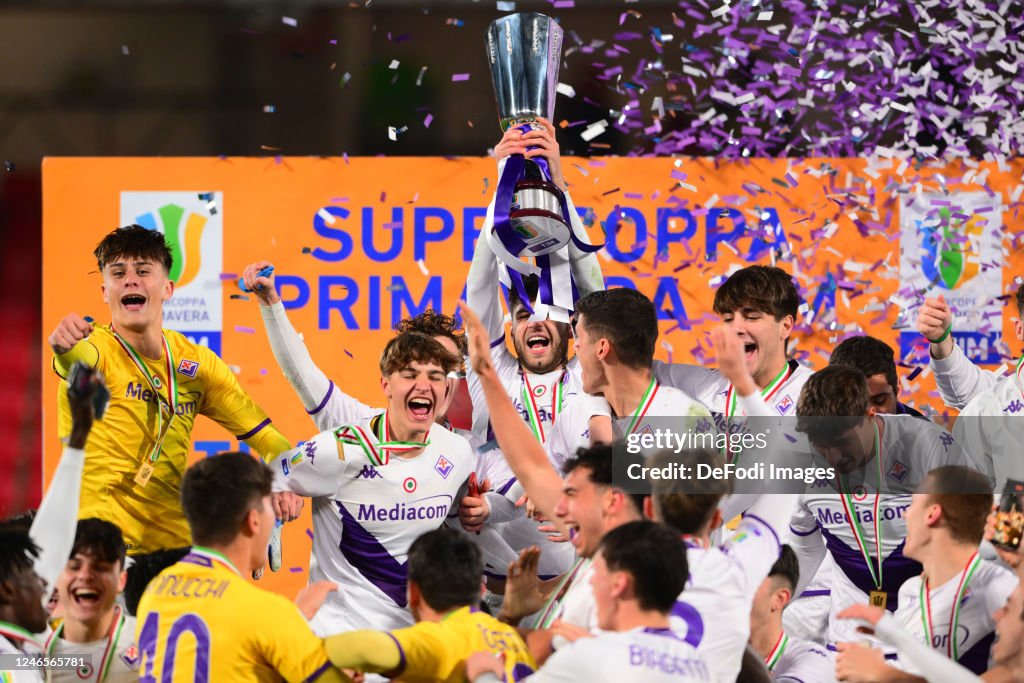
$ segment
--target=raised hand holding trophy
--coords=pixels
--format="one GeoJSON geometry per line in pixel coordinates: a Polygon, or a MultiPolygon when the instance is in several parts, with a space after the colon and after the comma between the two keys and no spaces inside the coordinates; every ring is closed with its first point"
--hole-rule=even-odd
{"type": "MultiPolygon", "coordinates": [[[[493,212],[493,228],[484,235],[498,260],[501,280],[504,285],[515,290],[530,312],[536,317],[568,322],[577,294],[569,266],[568,242],[584,252],[597,251],[603,245],[590,245],[575,233],[564,193],[551,180],[547,160],[542,157],[527,159],[522,154],[513,154],[500,162],[493,212]],[[540,282],[537,301],[533,301],[526,295],[522,275],[537,274],[540,282]],[[534,257],[534,264],[523,261],[521,257],[534,257]]],[[[538,117],[553,118],[563,31],[553,19],[539,13],[516,13],[492,22],[487,32],[487,50],[502,131],[515,127],[525,132],[539,128],[538,117]]]]}

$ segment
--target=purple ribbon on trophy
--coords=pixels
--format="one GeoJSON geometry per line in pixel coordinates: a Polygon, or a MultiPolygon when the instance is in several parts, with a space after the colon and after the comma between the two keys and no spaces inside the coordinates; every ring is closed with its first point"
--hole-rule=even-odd
{"type": "MultiPolygon", "coordinates": [[[[492,214],[493,228],[484,235],[498,260],[500,279],[505,286],[514,289],[532,315],[537,316],[550,312],[567,322],[578,294],[571,272],[568,243],[585,253],[598,251],[604,245],[591,245],[577,233],[578,218],[571,215],[566,196],[551,180],[547,159],[540,157],[529,159],[515,153],[501,161],[492,214]],[[522,276],[536,274],[539,279],[538,298],[533,302],[526,294],[522,276]],[[522,257],[533,257],[533,264],[524,261],[522,257]]],[[[502,131],[518,126],[524,133],[539,126],[533,122],[540,116],[553,117],[563,31],[553,19],[539,13],[517,13],[493,21],[487,32],[487,49],[502,131]]]]}

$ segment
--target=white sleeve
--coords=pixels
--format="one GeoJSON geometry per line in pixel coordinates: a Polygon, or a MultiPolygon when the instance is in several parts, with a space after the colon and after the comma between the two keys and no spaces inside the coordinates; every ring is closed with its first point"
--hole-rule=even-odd
{"type": "Polygon", "coordinates": [[[747,580],[744,592],[751,597],[757,590],[779,556],[781,549],[780,537],[784,532],[787,523],[793,515],[794,508],[799,498],[799,494],[776,494],[761,496],[744,514],[735,534],[724,542],[722,550],[737,562],[747,580]]]}
{"type": "Polygon", "coordinates": [[[952,353],[944,359],[936,359],[929,354],[929,365],[933,372],[940,395],[944,403],[950,407],[961,409],[974,397],[993,386],[1001,378],[998,373],[980,368],[968,359],[959,345],[954,344],[952,353]]]}
{"type": "Polygon", "coordinates": [[[288,382],[292,385],[307,411],[312,411],[326,399],[331,383],[324,373],[314,364],[307,348],[289,320],[282,301],[270,306],[260,305],[261,314],[274,357],[288,382]]]}
{"type": "Polygon", "coordinates": [[[516,507],[515,501],[509,499],[507,496],[495,491],[490,491],[483,494],[484,499],[487,501],[489,508],[489,515],[487,520],[487,524],[495,525],[512,521],[522,516],[525,512],[525,507],[516,507]]]}
{"type": "MultiPolygon", "coordinates": [[[[568,245],[571,271],[581,298],[593,292],[604,290],[605,284],[597,252],[586,253],[578,249],[571,239],[568,245]]],[[[572,228],[582,241],[588,244],[592,244],[568,192],[564,192],[572,228]]]]}
{"type": "Polygon", "coordinates": [[[46,583],[48,590],[52,590],[58,577],[66,565],[75,541],[85,455],[84,450],[65,446],[53,478],[34,519],[29,532],[31,539],[40,549],[40,553],[34,564],[35,571],[46,583]]]}
{"type": "Polygon", "coordinates": [[[827,555],[827,549],[819,527],[813,515],[807,507],[801,502],[797,506],[790,523],[789,544],[798,558],[800,581],[793,595],[800,596],[813,579],[821,565],[827,555]]]}
{"type": "Polygon", "coordinates": [[[691,397],[701,396],[706,386],[719,380],[720,372],[716,369],[687,364],[669,364],[659,360],[655,360],[652,367],[653,373],[659,382],[680,390],[691,397]]]}
{"type": "MultiPolygon", "coordinates": [[[[504,340],[504,314],[501,302],[498,261],[488,245],[486,236],[493,227],[495,198],[492,198],[477,242],[467,277],[466,302],[480,319],[492,344],[499,339],[504,340]]],[[[503,160],[499,165],[499,178],[503,165],[503,160]]]]}
{"type": "Polygon", "coordinates": [[[876,636],[897,649],[901,659],[911,662],[925,679],[931,683],[981,683],[982,679],[964,667],[921,642],[901,628],[897,620],[890,614],[886,613],[874,628],[876,636]]]}
{"type": "Polygon", "coordinates": [[[539,670],[524,680],[533,683],[572,683],[585,680],[602,680],[600,662],[603,658],[601,644],[595,638],[582,638],[567,646],[559,648],[550,656],[539,670]]]}
{"type": "Polygon", "coordinates": [[[345,453],[341,442],[332,431],[325,431],[313,437],[301,446],[283,452],[268,463],[275,475],[272,490],[276,492],[289,491],[305,497],[318,497],[331,495],[337,491],[340,477],[344,475],[351,464],[345,461],[345,453]]]}

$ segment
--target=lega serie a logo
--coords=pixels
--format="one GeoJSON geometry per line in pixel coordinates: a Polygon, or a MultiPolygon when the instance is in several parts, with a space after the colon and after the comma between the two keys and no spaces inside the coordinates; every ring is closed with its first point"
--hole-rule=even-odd
{"type": "Polygon", "coordinates": [[[201,266],[201,239],[209,218],[187,210],[178,204],[168,203],[153,211],[137,216],[136,223],[146,228],[163,232],[173,258],[173,265],[169,277],[179,287],[183,287],[196,278],[201,266]]]}
{"type": "Polygon", "coordinates": [[[955,289],[975,277],[979,271],[981,259],[977,250],[983,229],[977,217],[962,218],[963,214],[955,215],[947,207],[939,211],[939,225],[926,225],[919,221],[918,225],[922,239],[923,256],[922,261],[922,270],[931,282],[947,290],[955,289]]]}

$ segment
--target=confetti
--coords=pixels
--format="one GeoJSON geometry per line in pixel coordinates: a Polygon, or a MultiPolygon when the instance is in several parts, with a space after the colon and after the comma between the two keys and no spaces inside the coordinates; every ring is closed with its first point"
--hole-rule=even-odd
{"type": "Polygon", "coordinates": [[[5,159],[4,164],[5,171],[10,172],[14,172],[16,168],[15,163],[5,159]]]}
{"type": "Polygon", "coordinates": [[[416,261],[417,264],[421,272],[424,276],[429,276],[429,272],[423,260],[421,259],[416,261]]]}
{"type": "Polygon", "coordinates": [[[343,349],[343,351],[349,358],[353,358],[354,360],[354,355],[346,349],[343,349]]]}
{"type": "Polygon", "coordinates": [[[608,125],[607,120],[602,120],[591,124],[579,135],[583,140],[589,142],[599,135],[600,135],[607,129],[608,125]]]}
{"type": "Polygon", "coordinates": [[[296,19],[291,17],[286,16],[282,16],[282,23],[289,26],[293,27],[297,27],[298,23],[296,19]]]}
{"type": "Polygon", "coordinates": [[[247,334],[255,334],[256,330],[254,328],[245,326],[236,325],[234,329],[237,332],[247,334]]]}
{"type": "Polygon", "coordinates": [[[249,301],[251,298],[243,294],[229,294],[229,298],[233,300],[249,301]]]}
{"type": "Polygon", "coordinates": [[[516,3],[511,1],[503,0],[498,0],[496,10],[503,12],[514,12],[516,8],[516,3]]]}
{"type": "Polygon", "coordinates": [[[276,109],[275,105],[264,105],[263,108],[263,112],[266,113],[275,113],[276,109]]]}
{"type": "Polygon", "coordinates": [[[389,67],[389,69],[393,70],[397,70],[400,64],[400,60],[394,59],[390,62],[389,67]]]}
{"type": "Polygon", "coordinates": [[[123,56],[129,56],[130,53],[127,45],[121,45],[121,52],[123,56]]]}
{"type": "Polygon", "coordinates": [[[303,573],[304,569],[303,568],[299,566],[294,566],[296,567],[290,567],[289,570],[290,573],[303,573]]]}
{"type": "Polygon", "coordinates": [[[556,90],[558,93],[570,98],[574,98],[576,94],[575,90],[572,86],[562,83],[558,83],[556,90]]]}
{"type": "Polygon", "coordinates": [[[458,82],[467,81],[471,78],[469,73],[456,73],[458,74],[453,74],[451,78],[452,82],[458,82]]]}

